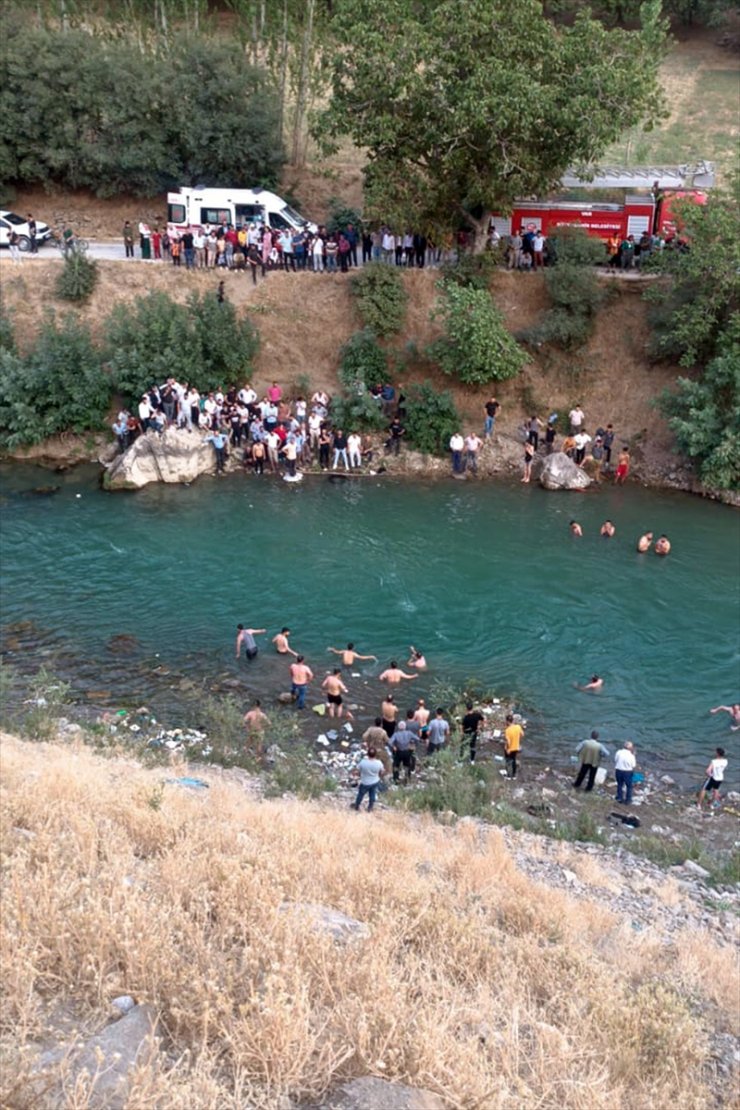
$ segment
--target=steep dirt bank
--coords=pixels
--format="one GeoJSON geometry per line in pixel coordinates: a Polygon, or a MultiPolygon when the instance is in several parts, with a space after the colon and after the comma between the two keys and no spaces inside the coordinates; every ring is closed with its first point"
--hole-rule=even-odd
{"type": "Polygon", "coordinates": [[[97,757],[76,743],[30,744],[2,735],[3,913],[0,920],[7,970],[2,1005],[5,1065],[0,1082],[3,1106],[21,1110],[33,1090],[46,1105],[96,1105],[283,1110],[402,1106],[440,1109],[529,1106],[608,1110],[616,1106],[687,1106],[702,1110],[732,1105],[737,1075],[737,971],[731,948],[736,936],[735,891],[716,896],[695,872],[660,873],[654,866],[596,845],[570,845],[465,819],[453,827],[383,809],[373,814],[347,812],[346,799],[302,803],[291,793],[266,801],[243,774],[189,768],[182,762],[147,771],[125,751],[97,757]],[[393,1101],[397,1088],[383,1087],[384,1098],[343,1100],[338,1085],[375,1076],[429,1090],[423,1101],[393,1101]],[[120,1018],[122,1003],[138,1008],[120,1018]],[[144,1044],[151,1025],[158,1040],[144,1044]]]}
{"type": "MultiPolygon", "coordinates": [[[[523,417],[536,411],[543,419],[552,411],[567,413],[575,402],[582,402],[590,429],[612,421],[620,438],[631,443],[637,476],[649,482],[691,489],[691,473],[672,452],[672,435],[652,402],[675,379],[676,367],[650,365],[645,357],[648,332],[641,283],[612,283],[613,292],[586,347],[570,355],[553,349],[535,352],[527,369],[515,380],[494,387],[502,408],[497,426],[505,436],[514,437],[523,417]]],[[[341,275],[287,274],[276,272],[255,287],[246,275],[225,274],[227,296],[258,328],[262,341],[253,379],[259,390],[276,378],[287,388],[305,389],[305,382],[336,393],[339,348],[360,324],[354,313],[348,280],[341,275]]],[[[482,425],[482,406],[492,390],[456,385],[423,359],[423,351],[439,330],[432,318],[438,272],[426,270],[404,274],[410,297],[405,328],[389,347],[401,364],[394,377],[405,385],[428,378],[438,389],[451,389],[467,429],[482,425]]],[[[101,339],[104,321],[113,304],[130,301],[152,289],[163,290],[182,302],[192,290],[215,292],[217,278],[213,272],[189,274],[170,266],[137,262],[100,264],[100,283],[90,303],[77,311],[101,339]]],[[[70,311],[54,298],[55,263],[40,257],[13,268],[5,256],[0,262],[4,303],[13,315],[20,343],[29,342],[49,310],[70,311]]],[[[513,332],[532,324],[549,304],[542,276],[498,272],[493,277],[492,292],[513,332]]],[[[69,445],[72,456],[98,457],[99,445],[90,436],[69,445]]],[[[24,457],[52,456],[62,462],[65,442],[23,453],[24,457]]]]}

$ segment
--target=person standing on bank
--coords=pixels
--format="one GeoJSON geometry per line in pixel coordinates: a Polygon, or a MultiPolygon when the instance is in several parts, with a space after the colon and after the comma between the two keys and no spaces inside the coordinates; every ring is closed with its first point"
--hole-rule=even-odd
{"type": "Polygon", "coordinates": [[[265,634],[267,630],[263,628],[261,629],[245,628],[241,623],[237,625],[238,631],[236,641],[236,657],[238,660],[241,654],[242,647],[244,647],[247,660],[254,659],[258,653],[258,649],[255,641],[254,636],[258,634],[265,634]]]}
{"type": "Polygon", "coordinates": [[[509,778],[516,778],[517,772],[517,762],[521,747],[521,743],[524,733],[524,729],[522,725],[514,722],[513,714],[506,714],[506,728],[504,732],[504,745],[506,768],[509,778]]]}
{"type": "Polygon", "coordinates": [[[478,738],[480,726],[484,720],[483,715],[480,711],[475,709],[472,701],[467,701],[466,706],[467,713],[462,717],[462,734],[460,752],[460,759],[464,759],[466,744],[469,749],[469,760],[471,764],[475,762],[478,738]]]}
{"type": "Polygon", "coordinates": [[[488,439],[492,437],[494,431],[495,421],[500,405],[495,396],[491,396],[485,404],[484,438],[488,439]]]}
{"type": "Polygon", "coordinates": [[[597,730],[593,730],[589,739],[581,741],[576,749],[576,755],[580,756],[581,765],[576,779],[573,784],[575,789],[579,789],[588,774],[588,780],[585,792],[592,792],[598,767],[602,756],[608,758],[610,754],[608,749],[599,742],[599,734],[597,730]]]}
{"type": "Polygon", "coordinates": [[[364,796],[368,795],[368,812],[372,812],[375,805],[379,783],[384,774],[383,764],[377,757],[376,748],[370,747],[358,766],[359,776],[359,783],[357,795],[352,808],[359,812],[364,796]]]}
{"type": "Polygon", "coordinates": [[[721,747],[716,747],[715,756],[710,762],[706,770],[706,779],[698,794],[697,803],[698,809],[702,809],[704,797],[707,791],[711,792],[714,805],[719,806],[720,792],[728,762],[725,756],[725,749],[721,747]]]}
{"type": "Polygon", "coordinates": [[[636,763],[634,752],[634,747],[631,741],[626,741],[623,746],[616,753],[614,763],[617,788],[616,802],[630,805],[632,801],[633,779],[636,763]]]}

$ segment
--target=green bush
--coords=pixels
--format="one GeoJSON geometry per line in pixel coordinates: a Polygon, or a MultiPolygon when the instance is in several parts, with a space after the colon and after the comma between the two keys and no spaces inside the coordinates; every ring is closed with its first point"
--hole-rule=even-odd
{"type": "Polygon", "coordinates": [[[64,431],[80,432],[102,426],[110,400],[110,381],[101,364],[100,352],[94,347],[88,328],[71,315],[66,315],[58,326],[53,318],[44,325],[34,348],[24,357],[7,350],[0,352],[0,444],[11,447],[34,443],[64,431]]]}
{"type": "Polygon", "coordinates": [[[458,764],[454,740],[452,746],[435,756],[433,767],[430,761],[424,787],[394,798],[404,808],[414,811],[427,811],[436,812],[451,811],[460,817],[471,816],[491,818],[492,779],[495,772],[492,767],[481,764],[458,764]]]}
{"type": "Polygon", "coordinates": [[[576,266],[586,266],[603,265],[607,260],[606,248],[603,240],[592,237],[582,228],[577,227],[561,226],[554,235],[548,237],[558,265],[563,264],[568,264],[576,266]]]}
{"type": "Polygon", "coordinates": [[[355,298],[355,306],[363,324],[378,336],[386,337],[398,333],[401,329],[405,321],[408,296],[401,274],[397,268],[380,263],[370,263],[351,278],[351,288],[355,298]]]}
{"type": "MultiPolygon", "coordinates": [[[[520,332],[518,337],[531,346],[553,344],[567,350],[572,350],[585,345],[592,333],[598,311],[604,301],[606,294],[595,271],[583,263],[569,260],[566,251],[566,260],[559,259],[556,265],[546,271],[545,281],[553,306],[538,323],[520,332]]],[[[569,242],[576,254],[584,244],[574,237],[569,242]]]]}
{"type": "Polygon", "coordinates": [[[709,488],[740,490],[740,354],[740,314],[736,314],[730,326],[720,339],[717,346],[724,350],[708,364],[699,380],[678,377],[676,392],[664,391],[659,401],[659,406],[668,419],[679,450],[696,464],[700,481],[709,488]]]}
{"type": "Polygon", "coordinates": [[[116,386],[130,400],[138,397],[154,383],[159,384],[175,372],[180,381],[188,381],[202,392],[249,379],[252,372],[251,363],[259,345],[258,332],[247,318],[238,320],[234,307],[228,301],[220,305],[214,296],[192,294],[186,306],[173,301],[166,293],[154,291],[129,304],[118,304],[107,320],[106,336],[109,361],[116,386]]]}
{"type": "Polygon", "coordinates": [[[360,390],[360,386],[366,390],[386,382],[388,375],[387,357],[372,330],[366,328],[353,334],[341,348],[340,357],[339,377],[345,388],[351,392],[360,390]]]}
{"type": "Polygon", "coordinates": [[[84,302],[91,296],[98,279],[98,264],[93,260],[88,258],[83,250],[72,249],[65,252],[62,269],[57,278],[55,285],[56,294],[59,298],[75,302],[84,302]]]}
{"type": "Polygon", "coordinates": [[[350,223],[359,233],[362,221],[361,215],[359,211],[347,205],[339,198],[335,196],[328,199],[328,216],[326,226],[327,231],[336,235],[345,230],[350,223]]]}
{"type": "Polygon", "coordinates": [[[0,352],[6,352],[15,353],[16,349],[15,337],[12,319],[10,313],[5,310],[0,300],[0,352]]]}
{"type": "Polygon", "coordinates": [[[489,291],[491,277],[496,267],[496,256],[490,252],[475,255],[468,252],[461,252],[456,259],[445,262],[441,268],[442,279],[466,287],[489,291]]]}
{"type": "Polygon", "coordinates": [[[437,284],[441,294],[441,303],[432,314],[433,318],[441,316],[445,325],[446,336],[430,346],[429,354],[439,365],[443,372],[467,384],[480,384],[512,378],[518,374],[526,362],[526,356],[505,326],[502,313],[493,303],[487,291],[470,286],[444,280],[437,284]]]}
{"type": "Polygon", "coordinates": [[[380,430],[386,428],[389,423],[388,418],[384,415],[380,406],[364,387],[332,400],[331,409],[332,422],[335,426],[349,431],[366,430],[380,430]]]}
{"type": "Polygon", "coordinates": [[[407,415],[405,420],[406,438],[409,444],[420,451],[431,454],[443,454],[447,452],[450,438],[455,431],[459,430],[461,422],[451,394],[446,391],[439,393],[428,381],[418,385],[411,386],[407,395],[407,415]]]}

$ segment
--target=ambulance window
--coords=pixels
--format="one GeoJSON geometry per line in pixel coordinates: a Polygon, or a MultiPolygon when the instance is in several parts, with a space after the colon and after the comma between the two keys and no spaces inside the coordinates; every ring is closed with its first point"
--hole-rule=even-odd
{"type": "Polygon", "coordinates": [[[168,222],[179,224],[185,223],[186,219],[186,209],[184,205],[180,204],[168,204],[168,222]]]}
{"type": "Polygon", "coordinates": [[[237,223],[264,222],[264,211],[263,206],[255,204],[237,204],[235,207],[236,219],[237,223]]]}
{"type": "Polygon", "coordinates": [[[201,223],[206,225],[206,223],[219,225],[223,223],[231,223],[232,218],[230,209],[223,208],[221,209],[213,207],[201,207],[201,223]]]}
{"type": "Polygon", "coordinates": [[[284,230],[286,229],[290,230],[294,230],[294,226],[281,215],[275,212],[270,212],[269,217],[270,223],[273,228],[284,230]]]}

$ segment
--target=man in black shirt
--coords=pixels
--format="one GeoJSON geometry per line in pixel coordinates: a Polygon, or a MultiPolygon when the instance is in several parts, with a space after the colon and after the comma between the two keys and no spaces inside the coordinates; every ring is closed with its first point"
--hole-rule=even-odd
{"type": "Polygon", "coordinates": [[[462,720],[462,736],[460,754],[460,759],[464,758],[466,744],[469,745],[470,757],[470,762],[474,764],[476,756],[478,733],[479,728],[484,719],[483,714],[479,711],[474,709],[473,702],[469,700],[466,704],[467,711],[462,720]]]}
{"type": "Polygon", "coordinates": [[[492,436],[496,417],[500,404],[493,395],[485,404],[485,412],[484,437],[489,438],[492,436]]]}
{"type": "Polygon", "coordinates": [[[388,442],[388,446],[391,452],[396,455],[400,454],[401,439],[405,434],[405,430],[399,418],[395,416],[389,427],[390,438],[388,442]]]}

